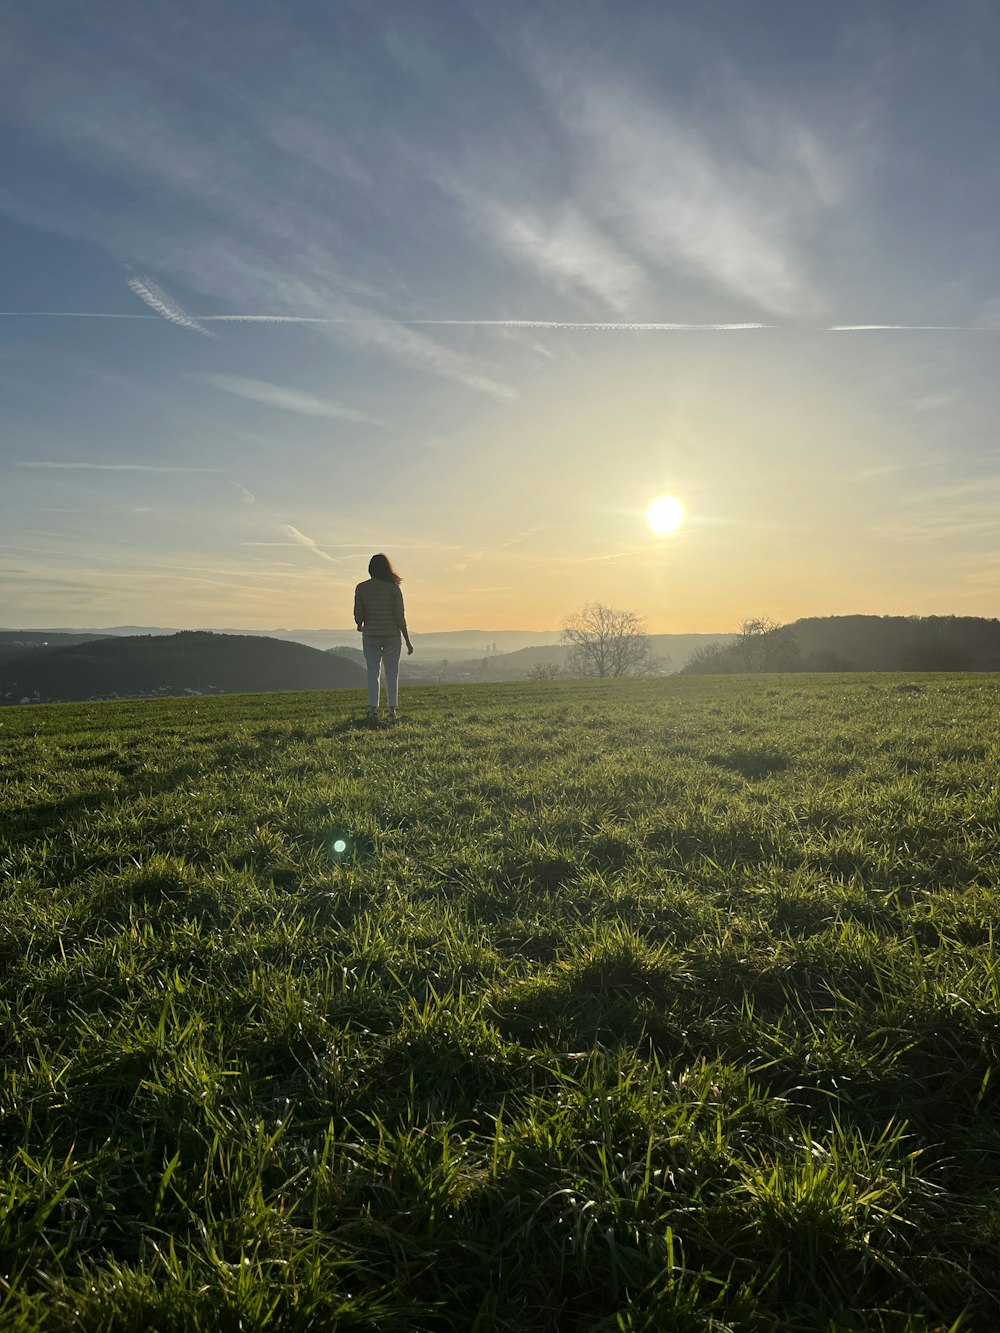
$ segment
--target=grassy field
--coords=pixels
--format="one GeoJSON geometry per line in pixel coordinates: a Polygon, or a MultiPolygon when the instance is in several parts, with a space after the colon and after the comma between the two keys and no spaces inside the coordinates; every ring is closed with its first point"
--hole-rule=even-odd
{"type": "Polygon", "coordinates": [[[366,730],[360,694],[258,696],[0,710],[0,1329],[32,1330],[641,1330],[992,1330],[1000,1327],[1000,970],[993,932],[1000,923],[1000,682],[985,676],[794,676],[406,689],[397,727],[366,730]]]}

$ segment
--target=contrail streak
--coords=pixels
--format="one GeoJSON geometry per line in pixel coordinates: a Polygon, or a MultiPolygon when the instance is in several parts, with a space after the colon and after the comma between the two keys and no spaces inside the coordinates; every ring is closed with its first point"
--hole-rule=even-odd
{"type": "Polygon", "coordinates": [[[793,332],[946,331],[996,334],[1000,329],[985,325],[893,324],[782,325],[756,322],[711,322],[568,321],[528,319],[438,319],[397,317],[347,318],[273,314],[190,315],[134,278],[133,290],[158,313],[150,314],[73,311],[44,311],[0,310],[0,318],[51,318],[155,321],[164,318],[209,336],[215,336],[201,326],[208,323],[343,326],[424,326],[511,329],[634,332],[740,332],[767,330],[793,332]],[[162,307],[152,302],[162,298],[162,307]],[[141,286],[150,299],[138,290],[141,286]]]}
{"type": "MultiPolygon", "coordinates": [[[[399,317],[369,318],[344,318],[270,314],[199,315],[186,317],[188,327],[199,327],[206,323],[228,323],[292,325],[351,326],[381,326],[388,325],[514,329],[649,332],[714,331],[746,331],[778,328],[774,325],[761,323],[692,323],[613,321],[568,321],[525,319],[436,319],[399,317]]],[[[75,311],[0,311],[0,318],[48,318],[156,320],[156,315],[75,311]]]]}
{"type": "Polygon", "coordinates": [[[162,473],[217,473],[222,469],[210,468],[139,464],[111,464],[91,462],[34,461],[17,462],[17,467],[36,469],[61,470],[131,471],[162,473]]]}
{"type": "Polygon", "coordinates": [[[282,524],[281,529],[293,538],[295,543],[302,545],[324,560],[333,563],[337,563],[347,557],[336,558],[331,556],[313,539],[304,534],[292,525],[282,524]]]}
{"type": "Polygon", "coordinates": [[[129,277],[128,285],[135,295],[159,316],[168,321],[197,332],[205,336],[217,336],[209,333],[197,319],[188,314],[160,288],[148,278],[144,280],[137,277],[129,277]]]}
{"type": "Polygon", "coordinates": [[[710,323],[706,324],[654,322],[606,321],[593,322],[515,319],[497,319],[355,318],[335,318],[273,315],[243,315],[199,316],[205,322],[314,324],[327,325],[372,325],[389,324],[501,328],[520,328],[542,330],[557,330],[562,329],[608,331],[739,331],[771,328],[776,326],[759,323],[710,323]]]}
{"type": "Polygon", "coordinates": [[[960,325],[943,325],[869,324],[847,324],[830,326],[828,331],[841,332],[872,331],[945,331],[994,332],[999,331],[986,326],[960,325]]]}
{"type": "Polygon", "coordinates": [[[131,313],[117,313],[69,311],[0,311],[0,317],[37,318],[105,319],[122,320],[157,320],[159,316],[131,313]]]}

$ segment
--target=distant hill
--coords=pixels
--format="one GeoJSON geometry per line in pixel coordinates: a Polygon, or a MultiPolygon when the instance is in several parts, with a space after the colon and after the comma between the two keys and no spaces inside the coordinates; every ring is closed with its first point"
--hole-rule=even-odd
{"type": "Polygon", "coordinates": [[[342,646],[324,650],[355,663],[366,670],[366,662],[362,648],[342,646]]]}
{"type": "Polygon", "coordinates": [[[563,667],[568,656],[565,646],[557,643],[550,643],[526,647],[512,652],[502,653],[484,659],[485,676],[489,679],[526,679],[533,666],[554,664],[563,667]]]}
{"type": "MultiPolygon", "coordinates": [[[[552,642],[548,644],[522,648],[517,651],[500,654],[485,660],[483,679],[526,679],[534,667],[554,665],[565,668],[569,659],[568,649],[563,644],[552,642]]],[[[649,634],[651,657],[662,664],[665,672],[678,671],[693,652],[707,645],[730,643],[734,636],[729,634],[649,634]]]]}
{"type": "Polygon", "coordinates": [[[809,659],[831,659],[844,664],[843,669],[868,670],[959,670],[988,671],[1000,669],[1000,620],[987,618],[950,616],[910,617],[848,616],[800,619],[790,627],[801,652],[809,659]]]}
{"type": "Polygon", "coordinates": [[[23,650],[46,646],[62,646],[99,639],[107,636],[96,631],[1,630],[0,631],[0,650],[23,650]]]}
{"type": "Polygon", "coordinates": [[[0,670],[7,663],[23,654],[51,647],[66,646],[94,641],[105,636],[95,633],[81,632],[77,633],[31,630],[0,630],[0,670]]]}
{"type": "Polygon", "coordinates": [[[733,634],[699,634],[656,634],[650,635],[651,654],[667,663],[670,670],[679,671],[692,653],[709,645],[730,643],[733,638],[733,634]]]}
{"type": "Polygon", "coordinates": [[[737,640],[721,650],[712,651],[686,663],[684,671],[693,674],[737,673],[749,671],[1000,671],[1000,620],[975,617],[940,616],[920,617],[858,615],[804,618],[764,634],[745,651],[737,640]]]}
{"type": "Polygon", "coordinates": [[[215,694],[359,688],[365,684],[365,672],[353,661],[300,644],[253,636],[224,635],[201,631],[187,631],[165,636],[121,636],[26,651],[0,663],[0,703],[47,702],[188,694],[215,694]]]}
{"type": "MultiPolygon", "coordinates": [[[[426,659],[478,659],[486,655],[494,645],[499,652],[555,641],[559,635],[559,630],[541,631],[473,629],[472,630],[416,632],[411,635],[418,652],[426,659]]],[[[234,636],[266,637],[284,641],[297,642],[325,650],[339,646],[355,646],[360,642],[353,623],[348,629],[292,629],[282,628],[259,630],[231,627],[211,627],[204,632],[234,636]]],[[[110,627],[87,627],[77,630],[64,627],[18,632],[35,634],[51,639],[56,633],[98,637],[171,636],[179,632],[176,628],[152,626],[114,626],[110,627]]]]}

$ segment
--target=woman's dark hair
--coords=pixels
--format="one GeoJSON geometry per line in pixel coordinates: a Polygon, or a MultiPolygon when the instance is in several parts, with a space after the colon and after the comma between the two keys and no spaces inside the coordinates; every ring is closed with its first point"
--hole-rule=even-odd
{"type": "Polygon", "coordinates": [[[377,553],[371,558],[368,568],[369,575],[376,579],[394,583],[398,586],[402,581],[401,577],[394,569],[386,555],[382,553],[377,553]]]}

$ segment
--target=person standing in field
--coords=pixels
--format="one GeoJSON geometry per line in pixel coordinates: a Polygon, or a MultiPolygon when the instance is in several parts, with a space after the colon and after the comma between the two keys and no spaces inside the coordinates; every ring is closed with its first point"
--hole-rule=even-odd
{"type": "Polygon", "coordinates": [[[390,722],[395,720],[398,701],[398,673],[401,650],[401,641],[405,641],[408,655],[413,653],[406,623],[403,599],[400,587],[401,579],[384,553],[378,553],[371,558],[368,568],[371,577],[356,586],[354,612],[357,629],[361,634],[367,673],[368,717],[370,722],[377,721],[380,690],[380,668],[384,670],[386,699],[390,722]]]}

